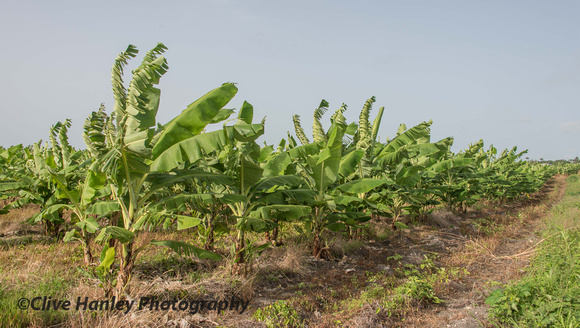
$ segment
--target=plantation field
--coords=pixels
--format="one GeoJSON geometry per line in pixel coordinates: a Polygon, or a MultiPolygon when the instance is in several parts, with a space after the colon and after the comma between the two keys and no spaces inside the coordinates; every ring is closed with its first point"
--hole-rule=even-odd
{"type": "MultiPolygon", "coordinates": [[[[476,327],[487,321],[487,307],[482,303],[493,289],[521,276],[533,253],[526,252],[538,242],[539,238],[535,233],[542,225],[547,212],[562,196],[565,186],[564,176],[555,178],[539,192],[523,200],[506,203],[479,203],[459,216],[444,209],[431,214],[422,222],[408,222],[409,229],[393,232],[386,226],[383,234],[375,235],[370,233],[357,240],[337,239],[331,249],[332,259],[327,261],[315,259],[301,243],[300,236],[283,233],[285,245],[264,251],[255,261],[256,269],[246,278],[231,276],[226,263],[201,262],[173,255],[150,245],[136,265],[132,297],[138,299],[155,295],[160,299],[187,298],[228,298],[234,295],[250,300],[247,311],[241,314],[232,311],[191,314],[184,311],[151,311],[146,309],[129,313],[101,311],[23,311],[15,307],[19,298],[40,295],[63,299],[74,300],[81,296],[99,300],[107,299],[97,280],[82,272],[82,255],[77,245],[42,236],[40,231],[2,229],[1,245],[2,322],[18,325],[44,326],[63,322],[67,326],[179,326],[187,322],[193,326],[212,327],[217,325],[259,327],[262,322],[276,321],[283,317],[299,326],[307,324],[314,327],[347,326],[374,327],[383,324],[387,326],[476,327]]],[[[177,240],[189,240],[192,233],[176,232],[163,232],[164,237],[177,240]]],[[[159,238],[160,232],[142,234],[143,240],[159,238]]],[[[23,216],[19,219],[15,210],[10,220],[19,221],[28,216],[23,208],[23,216]]],[[[10,225],[24,229],[26,225],[10,225]]]]}
{"type": "Polygon", "coordinates": [[[578,173],[580,165],[564,161],[549,165],[521,159],[526,151],[485,147],[482,139],[455,153],[451,149],[453,137],[431,141],[431,120],[409,128],[404,123],[390,136],[379,138],[384,107],[371,119],[375,96],[363,103],[358,122],[347,122],[344,113],[348,108],[345,103],[332,113],[326,130],[322,122],[331,105],[322,99],[312,116],[312,136],[307,135],[297,114],[293,116],[294,131],[276,145],[258,144],[265,130],[265,119],[255,124],[253,106],[245,101],[239,110],[227,107],[239,89],[234,83],[225,83],[189,104],[180,114],[165,124],[156,122],[161,92],[156,86],[168,69],[163,43],[146,53],[126,84],[124,68],[139,52],[132,44],[113,61],[112,82],[115,104],[110,115],[103,106],[89,116],[83,124],[85,149],[77,150],[69,144],[70,120],[58,122],[49,129],[48,142],[0,148],[0,322],[5,326],[75,326],[274,327],[474,326],[487,322],[487,310],[483,302],[492,290],[519,276],[535,251],[537,231],[552,205],[562,198],[568,175],[578,173]],[[214,123],[223,128],[207,133],[214,123]]]}

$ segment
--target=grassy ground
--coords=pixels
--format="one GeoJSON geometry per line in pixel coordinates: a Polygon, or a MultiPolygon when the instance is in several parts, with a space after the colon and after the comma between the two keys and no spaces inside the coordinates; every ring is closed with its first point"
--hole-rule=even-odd
{"type": "Polygon", "coordinates": [[[552,208],[543,233],[543,237],[536,247],[531,250],[536,256],[533,262],[522,279],[493,292],[486,302],[493,307],[491,312],[498,326],[509,324],[520,327],[580,327],[580,230],[580,178],[577,174],[567,178],[567,186],[564,199],[552,208]]]}
{"type": "MultiPolygon", "coordinates": [[[[372,327],[389,326],[426,327],[453,326],[468,315],[466,309],[471,306],[483,306],[483,301],[495,286],[522,275],[520,269],[528,263],[529,254],[519,255],[531,247],[529,240],[549,207],[560,198],[564,180],[559,177],[539,193],[507,204],[479,203],[464,214],[438,210],[421,222],[410,220],[404,222],[411,228],[392,232],[389,222],[374,221],[360,239],[350,240],[339,234],[330,236],[333,241],[329,248],[334,258],[329,261],[315,260],[309,253],[302,238],[289,223],[282,229],[281,236],[284,245],[267,249],[255,259],[252,272],[246,278],[230,275],[231,261],[228,256],[233,236],[225,235],[219,237],[217,248],[226,258],[220,262],[198,261],[178,256],[163,248],[147,246],[137,262],[131,285],[131,295],[136,302],[146,298],[155,298],[159,301],[186,300],[250,302],[246,310],[198,311],[133,309],[128,311],[86,310],[22,310],[18,308],[20,299],[47,296],[53,300],[70,300],[73,304],[80,297],[92,300],[108,300],[93,273],[94,266],[84,269],[81,246],[45,237],[19,222],[33,209],[23,209],[0,217],[0,259],[0,326],[133,327],[301,327],[372,327]]],[[[144,244],[153,239],[171,239],[200,244],[194,231],[185,230],[177,232],[148,232],[139,236],[139,243],[144,244]]],[[[263,236],[253,235],[257,243],[264,243],[263,236]]]]}

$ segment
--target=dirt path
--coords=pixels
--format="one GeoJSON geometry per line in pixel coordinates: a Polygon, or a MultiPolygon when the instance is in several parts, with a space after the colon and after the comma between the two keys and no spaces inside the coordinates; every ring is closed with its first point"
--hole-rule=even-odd
{"type": "MultiPolygon", "coordinates": [[[[528,202],[516,202],[504,205],[494,213],[485,213],[503,224],[504,229],[486,236],[468,239],[455,251],[446,256],[442,254],[442,260],[446,265],[464,265],[471,274],[468,278],[460,282],[450,282],[448,294],[445,298],[446,302],[442,305],[428,309],[415,318],[409,318],[410,326],[470,328],[487,326],[487,307],[484,302],[489,292],[498,287],[498,283],[504,284],[519,278],[528,264],[534,253],[534,247],[540,240],[537,233],[541,228],[550,207],[561,199],[564,193],[566,184],[565,176],[557,176],[528,202]]],[[[481,213],[474,212],[469,215],[474,217],[481,213]]]]}

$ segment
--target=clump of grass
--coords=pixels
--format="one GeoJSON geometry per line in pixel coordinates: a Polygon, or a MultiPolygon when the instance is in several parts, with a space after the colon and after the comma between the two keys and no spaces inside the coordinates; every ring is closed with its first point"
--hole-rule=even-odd
{"type": "Polygon", "coordinates": [[[296,310],[291,306],[289,302],[283,300],[279,300],[274,303],[273,304],[257,310],[254,312],[253,316],[256,320],[264,322],[268,328],[279,327],[298,327],[302,326],[302,321],[296,310]]]}
{"type": "Polygon", "coordinates": [[[346,242],[344,246],[344,251],[347,255],[348,254],[359,249],[365,245],[366,244],[364,241],[358,240],[351,240],[347,242],[346,242]]]}
{"type": "Polygon", "coordinates": [[[0,322],[3,326],[12,327],[38,325],[46,326],[61,323],[67,315],[66,311],[60,310],[56,311],[52,310],[48,311],[36,311],[29,308],[24,310],[18,307],[19,302],[23,299],[30,301],[36,297],[48,296],[56,300],[67,300],[67,292],[70,287],[69,282],[60,277],[51,276],[47,276],[35,283],[29,283],[24,285],[20,285],[16,288],[12,289],[0,286],[0,322]]]}

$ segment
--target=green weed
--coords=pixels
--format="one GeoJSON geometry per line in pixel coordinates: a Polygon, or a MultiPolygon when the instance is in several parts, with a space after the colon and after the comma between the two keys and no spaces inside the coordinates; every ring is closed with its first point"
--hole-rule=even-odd
{"type": "Polygon", "coordinates": [[[0,285],[0,322],[3,327],[24,327],[34,325],[49,326],[63,322],[66,316],[66,312],[62,310],[54,311],[37,311],[30,309],[23,310],[18,307],[19,301],[24,298],[29,301],[36,297],[43,296],[48,296],[56,300],[67,300],[67,292],[70,287],[64,279],[59,277],[49,277],[42,280],[36,285],[29,284],[15,289],[11,289],[0,285]]]}
{"type": "Polygon", "coordinates": [[[291,307],[288,302],[283,300],[279,300],[272,304],[263,308],[256,310],[253,315],[254,319],[264,322],[268,328],[287,327],[298,327],[302,326],[302,321],[299,316],[296,310],[291,307]]]}

